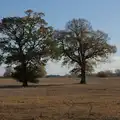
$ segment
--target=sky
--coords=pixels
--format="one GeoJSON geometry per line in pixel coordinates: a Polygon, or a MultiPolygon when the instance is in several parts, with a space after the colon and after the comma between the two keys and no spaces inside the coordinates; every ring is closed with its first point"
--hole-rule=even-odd
{"type": "MultiPolygon", "coordinates": [[[[28,9],[31,9],[37,12],[44,12],[45,14],[45,19],[48,23],[48,24],[52,26],[56,29],[64,29],[66,23],[74,18],[83,18],[88,20],[92,25],[94,29],[99,29],[107,33],[111,39],[109,42],[117,46],[117,52],[115,55],[111,56],[111,62],[106,63],[104,64],[100,64],[96,69],[96,71],[111,69],[112,70],[120,68],[120,45],[119,41],[120,37],[120,29],[119,31],[120,23],[120,0],[0,0],[0,19],[4,17],[13,16],[22,16],[24,15],[24,11],[28,9]]],[[[70,71],[69,70],[67,66],[61,67],[61,62],[55,63],[49,61],[46,67],[48,75],[49,74],[58,74],[62,75],[66,74],[70,71]]],[[[4,70],[4,67],[0,67],[0,74],[3,74],[4,70]]]]}

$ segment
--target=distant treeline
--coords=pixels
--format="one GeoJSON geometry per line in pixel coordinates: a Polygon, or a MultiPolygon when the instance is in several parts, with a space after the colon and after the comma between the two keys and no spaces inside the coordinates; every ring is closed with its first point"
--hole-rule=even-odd
{"type": "MultiPolygon", "coordinates": [[[[114,72],[111,70],[100,71],[96,73],[86,74],[88,76],[101,77],[120,77],[120,69],[116,69],[114,72]]],[[[51,74],[49,75],[44,76],[44,78],[56,78],[67,77],[71,78],[72,77],[79,77],[80,79],[81,75],[65,74],[67,75],[57,75],[51,74]]],[[[0,76],[0,78],[11,78],[10,74],[7,75],[9,76],[0,76]]]]}
{"type": "Polygon", "coordinates": [[[66,75],[47,75],[46,78],[55,77],[66,77],[66,75]]]}

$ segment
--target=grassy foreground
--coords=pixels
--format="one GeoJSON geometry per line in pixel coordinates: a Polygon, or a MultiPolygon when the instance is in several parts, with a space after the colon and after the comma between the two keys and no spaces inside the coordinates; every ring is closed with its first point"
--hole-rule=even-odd
{"type": "Polygon", "coordinates": [[[0,82],[0,120],[119,120],[120,118],[120,78],[99,79],[97,78],[89,78],[88,84],[86,85],[82,85],[76,84],[80,81],[73,80],[69,78],[48,78],[40,80],[40,85],[27,88],[24,88],[20,87],[19,83],[18,83],[13,80],[6,79],[8,80],[1,79],[0,82]]]}

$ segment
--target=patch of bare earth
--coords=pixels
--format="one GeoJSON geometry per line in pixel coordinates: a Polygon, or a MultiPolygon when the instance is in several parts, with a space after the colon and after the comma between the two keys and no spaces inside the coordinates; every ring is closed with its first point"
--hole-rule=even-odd
{"type": "Polygon", "coordinates": [[[24,88],[20,87],[19,83],[18,83],[13,80],[4,80],[0,80],[0,120],[100,120],[119,120],[120,116],[120,78],[99,79],[97,78],[88,78],[88,85],[84,85],[76,84],[80,82],[79,81],[74,79],[68,78],[48,78],[44,79],[41,79],[39,85],[26,88],[24,88]]]}

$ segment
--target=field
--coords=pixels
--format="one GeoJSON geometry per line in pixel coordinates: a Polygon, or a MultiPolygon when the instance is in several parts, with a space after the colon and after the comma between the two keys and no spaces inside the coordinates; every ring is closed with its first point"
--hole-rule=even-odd
{"type": "Polygon", "coordinates": [[[88,80],[88,84],[84,85],[82,85],[78,84],[80,80],[76,80],[71,78],[43,78],[45,79],[40,79],[40,81],[39,85],[30,85],[30,87],[26,88],[21,87],[20,84],[15,81],[11,79],[0,79],[0,120],[100,120],[119,120],[120,116],[120,78],[106,78],[102,79],[98,78],[87,78],[88,80]]]}

